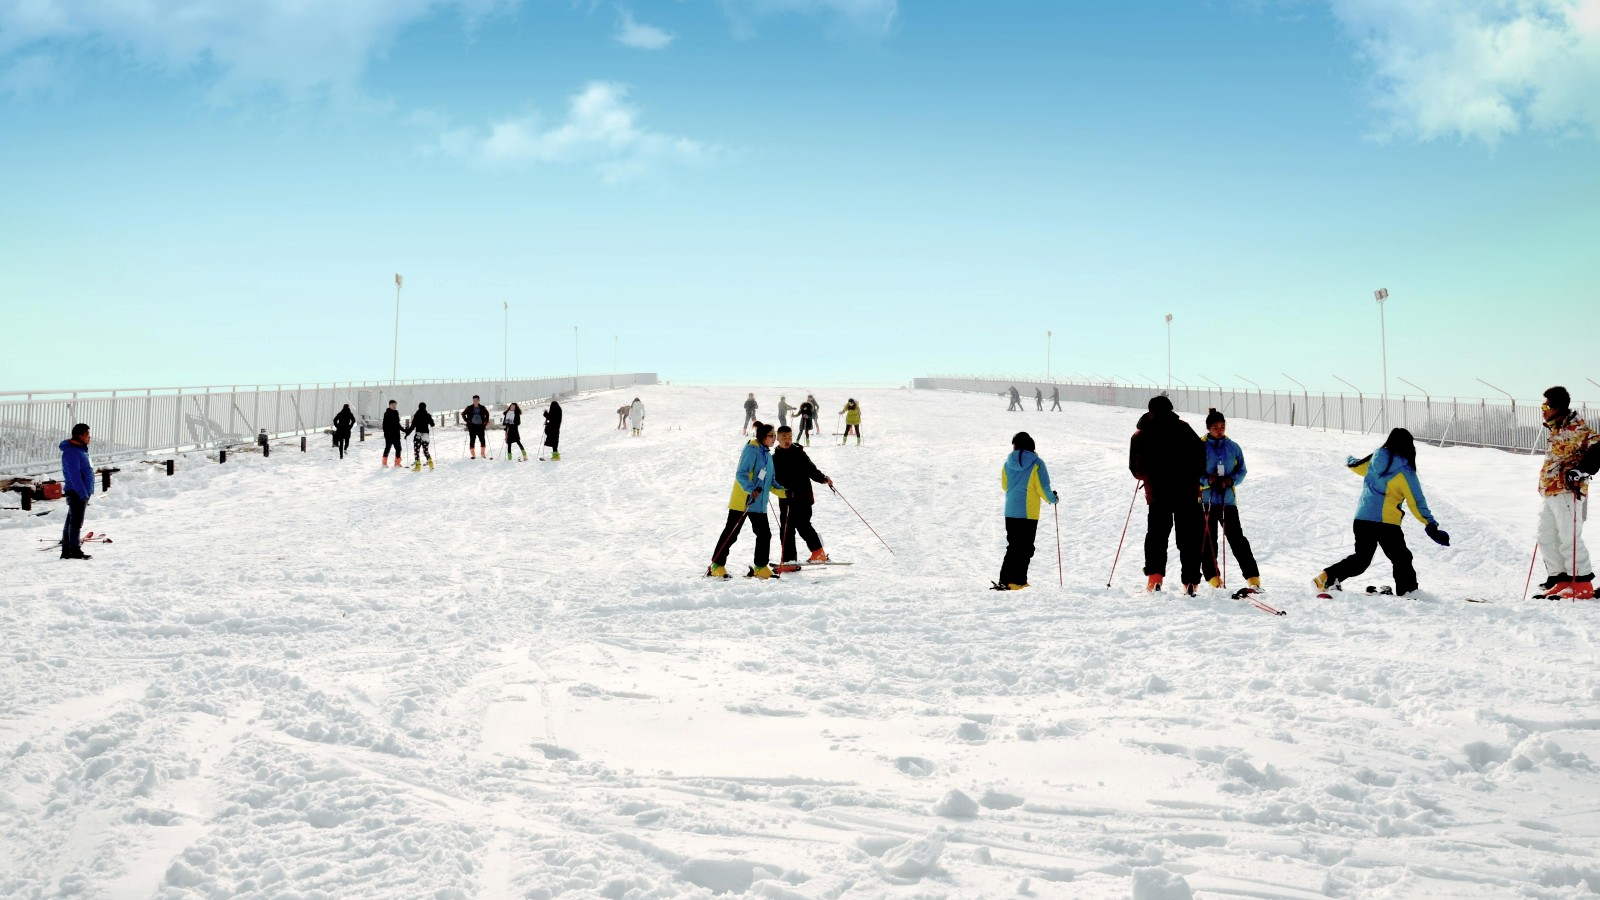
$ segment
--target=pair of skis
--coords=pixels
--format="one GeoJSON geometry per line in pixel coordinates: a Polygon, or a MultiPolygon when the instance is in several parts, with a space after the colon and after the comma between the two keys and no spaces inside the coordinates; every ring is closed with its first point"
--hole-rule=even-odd
{"type": "MultiPolygon", "coordinates": [[[[1387,585],[1366,585],[1364,592],[1367,596],[1397,596],[1393,588],[1387,585]]],[[[1485,598],[1463,597],[1463,601],[1468,603],[1485,604],[1493,602],[1485,598]]],[[[1333,594],[1326,589],[1316,594],[1316,599],[1333,599],[1333,594]]],[[[1342,588],[1336,587],[1332,589],[1343,593],[1342,588]]]]}
{"type": "MultiPolygon", "coordinates": [[[[98,544],[108,544],[113,543],[112,539],[107,535],[89,531],[79,541],[80,545],[93,543],[98,544]]],[[[36,539],[40,542],[48,543],[49,545],[38,550],[45,552],[61,548],[61,541],[57,539],[36,539]]]]}

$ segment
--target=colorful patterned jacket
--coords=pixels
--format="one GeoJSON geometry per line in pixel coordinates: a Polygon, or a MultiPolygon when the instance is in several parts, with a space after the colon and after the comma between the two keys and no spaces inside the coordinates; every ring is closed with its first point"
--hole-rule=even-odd
{"type": "MultiPolygon", "coordinates": [[[[1600,454],[1600,436],[1575,413],[1570,411],[1544,423],[1549,433],[1549,447],[1539,477],[1539,491],[1542,496],[1557,496],[1569,490],[1564,479],[1570,469],[1579,468],[1593,475],[1600,454]]],[[[1580,492],[1586,496],[1588,486],[1586,481],[1581,484],[1580,492]]]]}

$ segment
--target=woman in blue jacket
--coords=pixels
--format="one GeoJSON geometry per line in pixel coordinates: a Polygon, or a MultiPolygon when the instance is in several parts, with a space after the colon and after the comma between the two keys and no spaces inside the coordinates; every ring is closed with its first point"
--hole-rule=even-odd
{"type": "Polygon", "coordinates": [[[1206,530],[1201,562],[1203,573],[1212,588],[1222,587],[1218,563],[1222,534],[1238,562],[1240,571],[1251,590],[1260,590],[1259,570],[1248,540],[1242,531],[1237,511],[1235,487],[1244,480],[1247,471],[1241,447],[1225,435],[1226,421],[1222,413],[1212,407],[1206,418],[1206,474],[1201,480],[1201,502],[1205,512],[1206,530]]]}
{"type": "Polygon", "coordinates": [[[1409,506],[1413,516],[1427,523],[1425,531],[1432,540],[1444,546],[1449,546],[1449,534],[1441,529],[1429,510],[1417,475],[1415,446],[1412,435],[1405,428],[1395,428],[1381,449],[1363,459],[1348,458],[1347,465],[1355,474],[1363,476],[1363,487],[1354,523],[1355,551],[1313,578],[1313,584],[1320,590],[1338,589],[1340,582],[1363,573],[1369,565],[1376,549],[1381,547],[1393,565],[1395,578],[1394,593],[1402,596],[1418,589],[1417,577],[1401,526],[1404,506],[1409,506]]]}
{"type": "Polygon", "coordinates": [[[786,496],[782,486],[778,484],[770,450],[775,440],[773,426],[757,421],[755,425],[755,439],[747,443],[741,452],[735,475],[735,482],[728,505],[726,523],[715,548],[712,563],[705,572],[707,577],[728,578],[725,567],[732,544],[736,542],[744,521],[748,519],[755,534],[754,566],[748,574],[759,579],[776,578],[769,565],[771,531],[767,512],[769,499],[774,493],[781,498],[786,496]]]}
{"type": "Polygon", "coordinates": [[[1007,547],[999,578],[992,586],[994,590],[1018,590],[1028,587],[1028,568],[1035,549],[1035,538],[1042,501],[1054,504],[1059,500],[1052,488],[1047,468],[1035,451],[1035,442],[1027,432],[1019,432],[1012,439],[1013,452],[1006,457],[1001,474],[1001,485],[1005,495],[1005,520],[1007,547]]]}

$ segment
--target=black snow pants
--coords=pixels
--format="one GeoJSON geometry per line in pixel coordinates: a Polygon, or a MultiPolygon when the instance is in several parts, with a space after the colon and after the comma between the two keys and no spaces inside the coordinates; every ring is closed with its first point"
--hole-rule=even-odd
{"type": "Polygon", "coordinates": [[[1197,497],[1180,489],[1164,492],[1153,492],[1149,501],[1145,542],[1145,575],[1166,575],[1168,537],[1176,530],[1176,541],[1180,558],[1181,580],[1183,584],[1198,584],[1200,580],[1200,550],[1202,526],[1201,508],[1197,497]]]}
{"type": "Polygon", "coordinates": [[[351,431],[346,430],[339,430],[334,432],[334,444],[339,451],[340,458],[343,459],[349,448],[351,431]]]}
{"type": "Polygon", "coordinates": [[[805,542],[808,549],[813,552],[824,548],[820,538],[811,523],[814,506],[814,500],[810,498],[804,499],[780,498],[781,547],[780,560],[784,562],[794,562],[798,560],[795,536],[797,532],[805,542]]]}
{"type": "Polygon", "coordinates": [[[383,455],[386,459],[388,457],[390,448],[392,447],[397,460],[401,459],[403,455],[402,449],[401,436],[399,432],[385,432],[384,436],[385,440],[383,455]]]}
{"type": "Polygon", "coordinates": [[[1007,538],[1007,548],[1000,572],[999,583],[1003,585],[1027,585],[1029,565],[1035,550],[1035,541],[1038,524],[1038,520],[1022,517],[1006,517],[1005,522],[1007,538]]]}
{"type": "Polygon", "coordinates": [[[468,425],[469,439],[469,451],[476,446],[481,446],[486,450],[486,426],[482,425],[468,425]]]}
{"type": "Polygon", "coordinates": [[[73,558],[82,553],[80,539],[88,500],[74,492],[68,492],[64,496],[68,504],[68,511],[63,529],[61,543],[61,558],[73,558]]]}
{"type": "Polygon", "coordinates": [[[771,533],[768,517],[765,513],[747,513],[729,509],[726,522],[713,556],[713,564],[725,567],[732,545],[737,541],[744,520],[748,519],[755,536],[754,565],[758,568],[769,564],[771,533]]]}
{"type": "Polygon", "coordinates": [[[1249,543],[1242,530],[1236,505],[1212,504],[1206,512],[1203,538],[1201,563],[1204,575],[1208,580],[1219,575],[1218,557],[1221,553],[1221,538],[1225,537],[1227,545],[1237,560],[1241,576],[1247,580],[1259,576],[1259,570],[1249,543]]]}
{"type": "Polygon", "coordinates": [[[1325,569],[1329,579],[1336,582],[1360,575],[1368,568],[1377,549],[1381,547],[1393,566],[1395,583],[1394,590],[1396,594],[1406,594],[1418,589],[1417,575],[1412,563],[1413,556],[1407,545],[1400,525],[1359,520],[1353,522],[1355,549],[1351,555],[1325,569]]]}

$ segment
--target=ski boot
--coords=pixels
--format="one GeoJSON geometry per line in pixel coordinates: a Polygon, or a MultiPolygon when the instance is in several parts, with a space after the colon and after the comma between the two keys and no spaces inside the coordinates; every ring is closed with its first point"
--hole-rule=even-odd
{"type": "Polygon", "coordinates": [[[781,574],[786,574],[801,571],[801,567],[796,561],[785,562],[773,567],[773,572],[781,574]]]}
{"type": "Polygon", "coordinates": [[[1563,587],[1568,582],[1573,579],[1565,572],[1549,577],[1543,582],[1537,592],[1533,594],[1533,599],[1554,599],[1553,593],[1563,587]]]}
{"type": "Polygon", "coordinates": [[[811,564],[829,563],[829,557],[824,549],[820,548],[812,552],[807,562],[811,564]]]}
{"type": "Polygon", "coordinates": [[[1148,576],[1146,587],[1145,589],[1147,593],[1151,593],[1160,592],[1164,576],[1157,574],[1153,574],[1148,576]]]}
{"type": "Polygon", "coordinates": [[[1206,580],[1208,585],[1209,586],[1214,589],[1220,589],[1223,585],[1220,576],[1214,576],[1206,580]]]}
{"type": "Polygon", "coordinates": [[[1560,585],[1546,596],[1551,599],[1584,600],[1594,600],[1593,579],[1593,574],[1579,576],[1560,585]]]}
{"type": "Polygon", "coordinates": [[[778,577],[769,566],[760,566],[758,567],[751,567],[746,576],[764,580],[776,578],[778,577]]]}
{"type": "Polygon", "coordinates": [[[1185,584],[1183,587],[1183,595],[1192,598],[1197,596],[1198,584],[1185,584]]]}
{"type": "Polygon", "coordinates": [[[559,461],[561,458],[559,452],[552,452],[551,457],[550,457],[552,461],[559,461]]]}
{"type": "Polygon", "coordinates": [[[529,458],[525,450],[522,450],[521,461],[525,462],[529,458]]]}
{"type": "Polygon", "coordinates": [[[411,467],[412,471],[416,472],[421,470],[421,460],[414,460],[414,461],[411,467]]]}
{"type": "Polygon", "coordinates": [[[435,465],[433,459],[430,457],[427,461],[427,466],[430,471],[434,469],[435,465]]]}
{"type": "Polygon", "coordinates": [[[711,578],[726,579],[730,578],[726,571],[725,566],[713,564],[706,569],[706,577],[711,578]]]}
{"type": "Polygon", "coordinates": [[[507,461],[513,461],[513,453],[508,449],[506,457],[507,461]]]}
{"type": "Polygon", "coordinates": [[[382,458],[382,467],[387,468],[389,467],[389,461],[387,455],[382,458]]]}

